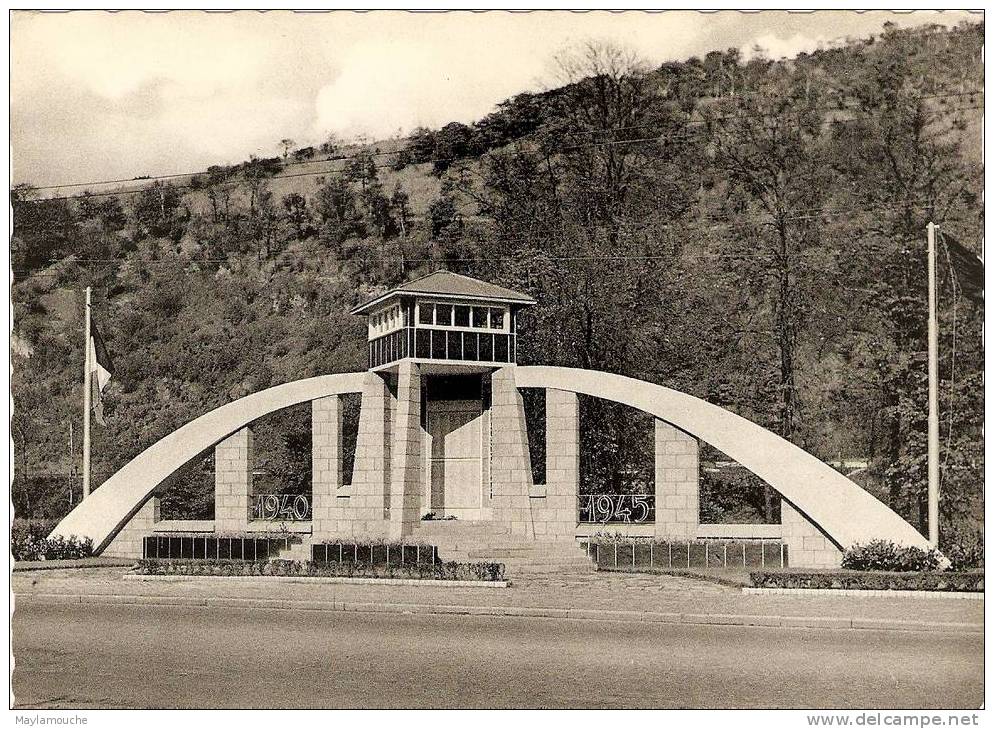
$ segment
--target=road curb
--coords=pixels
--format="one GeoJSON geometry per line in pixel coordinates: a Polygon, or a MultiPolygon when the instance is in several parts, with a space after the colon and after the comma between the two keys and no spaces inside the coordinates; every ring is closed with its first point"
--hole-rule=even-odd
{"type": "Polygon", "coordinates": [[[17,602],[55,604],[147,605],[154,606],[223,607],[239,609],[251,609],[443,615],[468,615],[498,617],[519,617],[636,623],[677,623],[685,625],[713,626],[717,625],[734,626],[932,632],[983,633],[983,623],[910,621],[906,620],[809,616],[750,615],[706,613],[662,613],[647,611],[629,611],[511,606],[489,606],[395,603],[347,602],[333,600],[302,600],[224,597],[198,597],[142,595],[36,593],[15,594],[17,602]]]}

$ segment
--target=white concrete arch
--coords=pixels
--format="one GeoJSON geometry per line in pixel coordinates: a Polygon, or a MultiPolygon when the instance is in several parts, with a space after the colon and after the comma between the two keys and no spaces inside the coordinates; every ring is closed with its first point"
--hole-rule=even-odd
{"type": "Polygon", "coordinates": [[[366,373],[348,373],[321,376],[292,382],[267,389],[239,399],[200,416],[166,436],[137,456],[113,475],[63,519],[52,532],[52,536],[90,537],[93,541],[95,553],[99,553],[152,495],[155,489],[176,471],[193,458],[259,418],[281,409],[327,396],[361,392],[366,373]]]}
{"type": "Polygon", "coordinates": [[[744,418],[696,397],[658,385],[620,375],[581,369],[541,366],[520,366],[512,368],[516,387],[557,389],[610,400],[647,412],[714,446],[769,483],[842,548],[882,538],[905,546],[929,547],[927,539],[887,506],[856,484],[814,456],[773,433],[744,418]]]}

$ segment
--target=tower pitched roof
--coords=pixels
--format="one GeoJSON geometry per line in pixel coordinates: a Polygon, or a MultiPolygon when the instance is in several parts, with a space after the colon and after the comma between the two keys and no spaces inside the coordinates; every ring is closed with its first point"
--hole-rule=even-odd
{"type": "Polygon", "coordinates": [[[353,309],[351,313],[362,314],[372,307],[394,296],[403,294],[436,296],[497,301],[527,306],[537,303],[534,299],[522,293],[463,275],[441,270],[406,283],[377,296],[353,309]]]}

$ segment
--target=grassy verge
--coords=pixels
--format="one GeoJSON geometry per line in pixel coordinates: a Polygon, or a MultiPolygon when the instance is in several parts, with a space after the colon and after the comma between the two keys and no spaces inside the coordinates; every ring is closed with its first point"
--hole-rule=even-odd
{"type": "Polygon", "coordinates": [[[667,575],[694,579],[731,587],[737,587],[752,586],[748,570],[724,569],[670,568],[658,568],[622,566],[617,567],[600,565],[597,570],[604,572],[618,572],[634,574],[667,575]]]}

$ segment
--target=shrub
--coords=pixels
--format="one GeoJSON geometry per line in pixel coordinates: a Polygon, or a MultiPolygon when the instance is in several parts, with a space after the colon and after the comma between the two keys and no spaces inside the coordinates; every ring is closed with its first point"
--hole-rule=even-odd
{"type": "Polygon", "coordinates": [[[979,531],[968,532],[951,531],[943,533],[941,545],[942,552],[950,561],[952,570],[960,571],[980,568],[984,568],[984,540],[983,533],[979,531]]]}
{"type": "Polygon", "coordinates": [[[958,572],[942,571],[914,572],[856,571],[843,569],[812,572],[778,571],[757,571],[749,573],[753,586],[764,588],[821,589],[876,590],[912,591],[916,590],[970,592],[982,592],[984,588],[984,572],[958,572]]]}
{"type": "Polygon", "coordinates": [[[925,550],[915,547],[904,547],[885,540],[874,540],[864,545],[858,544],[846,550],[843,555],[841,565],[844,569],[855,570],[872,570],[898,572],[923,572],[936,570],[939,565],[939,553],[933,549],[925,550]]]}
{"type": "Polygon", "coordinates": [[[65,537],[60,536],[52,538],[47,536],[57,523],[43,520],[16,520],[12,528],[11,535],[11,554],[16,561],[63,560],[74,560],[93,556],[93,543],[89,537],[81,539],[75,536],[65,537]]]}

